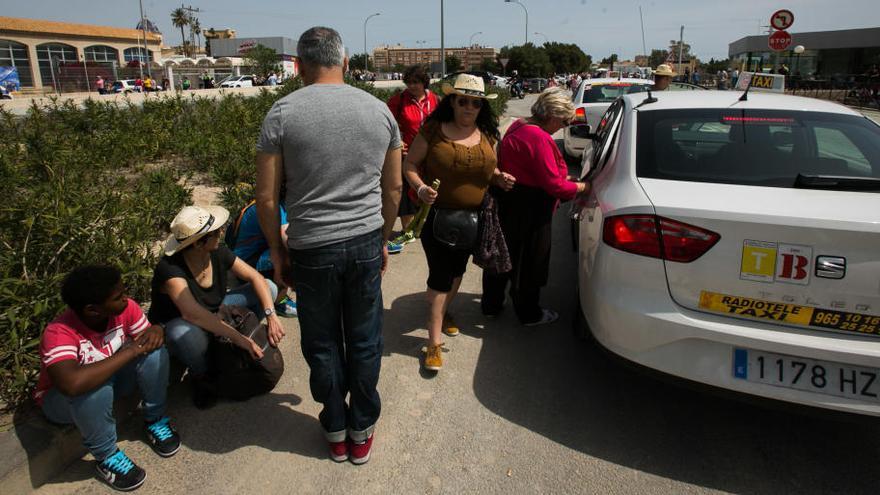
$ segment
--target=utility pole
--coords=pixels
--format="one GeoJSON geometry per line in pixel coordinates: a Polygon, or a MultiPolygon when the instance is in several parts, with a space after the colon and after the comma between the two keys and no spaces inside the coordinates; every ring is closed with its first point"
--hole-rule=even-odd
{"type": "Polygon", "coordinates": [[[678,70],[681,71],[682,62],[683,54],[683,36],[684,26],[682,25],[680,29],[679,53],[679,55],[678,70]]]}
{"type": "MultiPolygon", "coordinates": [[[[139,0],[141,27],[142,32],[144,41],[145,57],[147,60],[147,64],[148,75],[152,78],[150,62],[150,55],[148,44],[144,12],[143,8],[143,4],[142,0],[139,0]]],[[[143,79],[143,70],[142,66],[143,62],[141,60],[141,79],[143,79]]]]}
{"type": "Polygon", "coordinates": [[[441,69],[441,78],[445,77],[446,73],[445,43],[444,34],[444,0],[441,0],[440,3],[441,34],[440,39],[440,47],[441,69]]]}
{"type": "Polygon", "coordinates": [[[647,53],[646,46],[645,38],[644,25],[642,13],[642,8],[643,7],[639,6],[640,21],[641,25],[641,30],[643,49],[643,54],[646,56],[650,55],[647,53]]]}
{"type": "MultiPolygon", "coordinates": [[[[200,8],[194,8],[190,5],[191,6],[185,6],[181,3],[181,9],[188,12],[191,19],[194,18],[193,14],[201,12],[200,8]]],[[[193,39],[193,34],[191,26],[190,28],[190,49],[192,50],[193,44],[194,46],[193,39]]]]}

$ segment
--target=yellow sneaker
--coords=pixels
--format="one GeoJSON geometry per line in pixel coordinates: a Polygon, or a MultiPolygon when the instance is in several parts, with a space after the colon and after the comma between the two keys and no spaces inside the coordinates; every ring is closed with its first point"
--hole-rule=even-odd
{"type": "Polygon", "coordinates": [[[446,313],[444,317],[442,324],[442,332],[451,337],[458,336],[460,331],[451,314],[446,313]]]}
{"type": "Polygon", "coordinates": [[[434,345],[429,344],[426,350],[426,354],[424,364],[425,369],[433,371],[437,371],[441,370],[443,365],[442,356],[442,344],[434,345]]]}

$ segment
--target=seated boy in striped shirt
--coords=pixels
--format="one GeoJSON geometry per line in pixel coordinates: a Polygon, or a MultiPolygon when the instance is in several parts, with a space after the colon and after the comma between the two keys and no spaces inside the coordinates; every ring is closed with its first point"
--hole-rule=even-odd
{"type": "Polygon", "coordinates": [[[97,470],[103,480],[117,490],[133,490],[143,484],[146,473],[136,465],[118,448],[113,405],[115,396],[133,392],[137,386],[142,396],[146,435],[152,447],[160,456],[171,457],[180,447],[180,438],[165,413],[169,368],[169,358],[164,345],[164,332],[161,326],[151,325],[137,303],[128,298],[118,269],[108,266],[93,265],[76,268],[64,280],[60,294],[68,308],[46,327],[41,338],[40,350],[42,365],[34,397],[48,419],[56,423],[76,425],[83,437],[83,443],[97,461],[97,470]]]}

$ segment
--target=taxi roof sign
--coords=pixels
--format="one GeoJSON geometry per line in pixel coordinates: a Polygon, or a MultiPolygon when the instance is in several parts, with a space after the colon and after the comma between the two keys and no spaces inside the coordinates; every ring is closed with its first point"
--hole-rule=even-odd
{"type": "Polygon", "coordinates": [[[785,88],[785,76],[778,74],[768,74],[749,72],[742,72],[737,81],[736,89],[745,91],[751,82],[751,90],[783,93],[785,88]]]}

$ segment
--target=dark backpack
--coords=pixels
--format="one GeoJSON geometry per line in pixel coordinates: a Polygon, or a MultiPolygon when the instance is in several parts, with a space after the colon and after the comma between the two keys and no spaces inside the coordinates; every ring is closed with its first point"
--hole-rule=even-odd
{"type": "Polygon", "coordinates": [[[247,209],[255,205],[255,200],[253,200],[241,209],[239,213],[226,230],[224,241],[229,249],[234,249],[237,243],[240,226],[247,209]]]}
{"type": "Polygon", "coordinates": [[[270,392],[280,380],[284,370],[284,361],[279,349],[269,344],[267,327],[261,323],[255,314],[244,307],[223,305],[220,309],[218,316],[242,334],[252,339],[262,350],[264,354],[262,359],[258,361],[253,359],[248,352],[233,344],[226,338],[214,338],[211,343],[210,354],[211,369],[216,378],[217,392],[220,396],[235,400],[246,400],[252,397],[270,392]]]}

